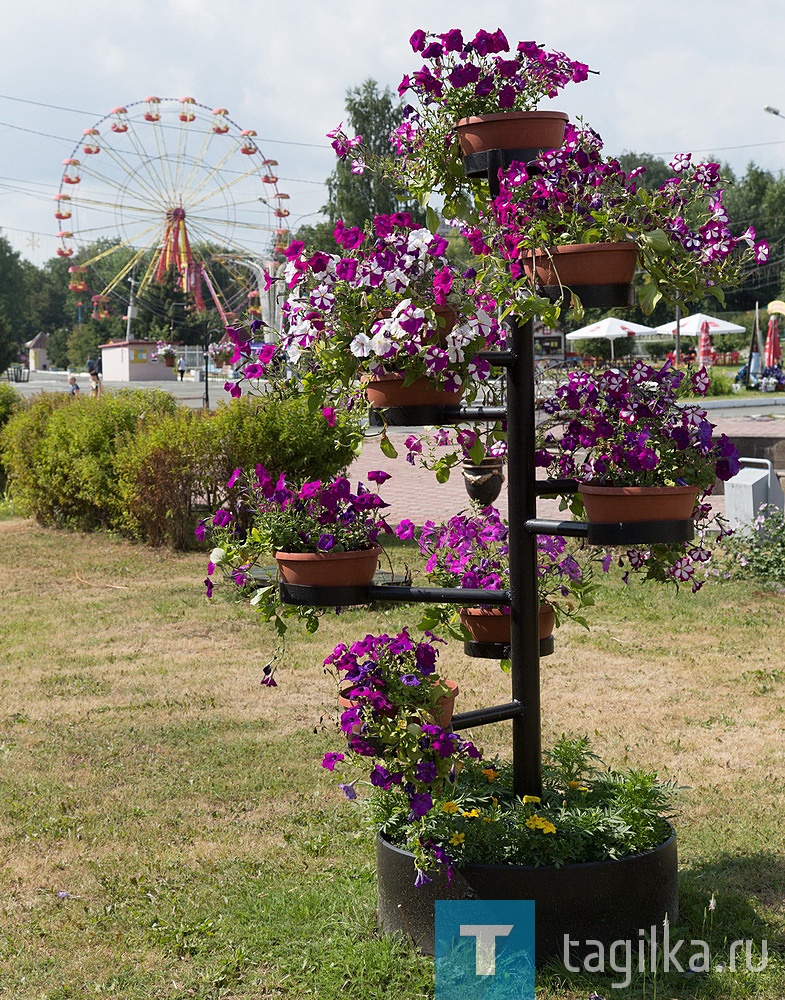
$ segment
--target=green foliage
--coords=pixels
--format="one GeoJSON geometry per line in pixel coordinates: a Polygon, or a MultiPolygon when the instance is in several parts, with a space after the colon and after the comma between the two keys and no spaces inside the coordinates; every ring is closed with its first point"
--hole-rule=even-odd
{"type": "Polygon", "coordinates": [[[46,348],[49,367],[53,369],[65,369],[69,367],[68,352],[68,342],[70,331],[68,328],[60,326],[49,337],[46,348]]]}
{"type": "Polygon", "coordinates": [[[544,865],[558,865],[606,860],[656,848],[667,839],[671,831],[665,819],[675,790],[673,784],[660,781],[654,773],[641,769],[615,770],[608,768],[592,753],[587,737],[561,737],[545,756],[542,797],[513,795],[511,765],[497,761],[468,761],[454,783],[434,798],[434,807],[421,819],[413,820],[397,792],[376,791],[370,808],[373,821],[390,840],[415,854],[419,866],[428,867],[429,859],[421,844],[432,841],[447,851],[457,865],[474,863],[544,865]]]}
{"type": "Polygon", "coordinates": [[[99,345],[107,341],[105,326],[109,321],[104,321],[100,323],[85,323],[75,326],[68,335],[66,345],[67,364],[62,366],[83,370],[89,358],[95,359],[100,356],[99,345]]]}
{"type": "Polygon", "coordinates": [[[114,463],[116,453],[125,436],[132,433],[143,414],[173,412],[177,404],[172,396],[161,391],[124,389],[112,394],[107,393],[98,401],[87,398],[72,399],[65,394],[45,394],[35,397],[11,417],[3,437],[3,460],[8,472],[13,496],[28,513],[33,514],[40,523],[86,530],[110,526],[118,506],[117,493],[118,487],[114,463]]]}
{"type": "MultiPolygon", "coordinates": [[[[327,213],[331,226],[340,218],[348,225],[361,228],[377,214],[390,214],[400,211],[410,211],[417,218],[423,219],[423,214],[402,188],[396,186],[379,172],[369,170],[360,175],[351,173],[351,163],[341,160],[336,165],[328,180],[328,204],[322,209],[327,213]]],[[[346,115],[349,127],[353,134],[362,135],[363,145],[373,156],[384,157],[390,153],[389,135],[400,123],[399,105],[390,87],[380,90],[377,82],[369,78],[361,86],[347,90],[346,97],[346,115]]]]}
{"type": "Polygon", "coordinates": [[[665,339],[661,340],[654,340],[645,342],[645,350],[649,358],[656,361],[664,362],[668,353],[675,350],[675,339],[665,339]]]}
{"type": "Polygon", "coordinates": [[[0,301],[0,373],[4,372],[13,362],[17,360],[19,353],[19,345],[13,336],[11,330],[11,326],[6,316],[3,304],[0,301]]]}
{"type": "Polygon", "coordinates": [[[157,546],[165,545],[175,549],[186,549],[194,545],[195,505],[214,494],[222,473],[220,457],[214,452],[209,415],[180,406],[173,413],[146,414],[138,421],[134,434],[126,436],[114,462],[118,483],[114,522],[124,533],[157,546]]]}
{"type": "Polygon", "coordinates": [[[727,544],[735,564],[735,572],[737,576],[751,577],[770,584],[785,585],[785,517],[776,505],[770,504],[763,507],[751,526],[737,531],[729,540],[727,544]]]}
{"type": "Polygon", "coordinates": [[[42,524],[88,530],[111,528],[152,544],[183,548],[192,546],[196,507],[216,507],[226,499],[225,485],[234,468],[264,464],[277,475],[290,469],[297,478],[328,478],[349,465],[359,438],[358,422],[344,413],[332,429],[319,412],[311,413],[306,398],[237,400],[208,415],[179,406],[170,394],[153,389],[125,390],[103,393],[100,399],[72,398],[63,393],[40,394],[14,407],[0,442],[0,454],[8,476],[11,495],[19,511],[33,516],[42,524]]]}
{"type": "Polygon", "coordinates": [[[606,360],[611,360],[611,344],[613,344],[613,358],[618,359],[631,357],[635,348],[635,337],[623,337],[612,341],[606,338],[597,338],[580,341],[575,345],[581,354],[606,360]]]}
{"type": "Polygon", "coordinates": [[[223,465],[224,478],[228,479],[235,467],[251,470],[260,462],[275,477],[284,472],[293,480],[324,479],[345,471],[353,459],[360,440],[358,421],[346,412],[336,412],[336,424],[332,429],[321,414],[315,400],[302,396],[280,399],[272,396],[254,397],[246,395],[227,404],[220,404],[212,419],[213,446],[223,465]]]}
{"type": "MultiPolygon", "coordinates": [[[[22,404],[22,397],[10,385],[0,382],[0,434],[13,413],[22,404]]],[[[0,491],[5,490],[7,479],[5,469],[0,455],[0,491]]]]}
{"type": "Polygon", "coordinates": [[[12,386],[5,383],[0,382],[0,429],[5,426],[13,413],[22,404],[22,397],[12,386]]]}

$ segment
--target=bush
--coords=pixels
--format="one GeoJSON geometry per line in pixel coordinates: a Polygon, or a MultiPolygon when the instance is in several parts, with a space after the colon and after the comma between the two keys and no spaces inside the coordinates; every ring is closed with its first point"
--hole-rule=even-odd
{"type": "MultiPolygon", "coordinates": [[[[9,385],[0,383],[0,434],[10,418],[15,411],[22,404],[22,398],[18,392],[9,385]]],[[[0,493],[5,491],[7,480],[7,476],[4,465],[0,459],[0,493]]]]}
{"type": "Polygon", "coordinates": [[[172,414],[146,416],[140,421],[133,436],[127,437],[116,457],[115,466],[118,482],[117,504],[112,523],[126,534],[156,546],[166,545],[175,549],[185,549],[194,546],[195,509],[215,488],[216,480],[220,479],[219,467],[213,447],[211,419],[201,411],[180,407],[172,414]]]}
{"type": "Polygon", "coordinates": [[[265,466],[272,476],[286,473],[290,481],[324,479],[345,472],[355,455],[360,439],[360,430],[357,420],[345,412],[337,413],[335,426],[331,427],[319,410],[313,413],[307,398],[303,396],[281,399],[271,396],[252,397],[245,396],[220,406],[212,418],[215,451],[222,458],[227,480],[234,468],[253,469],[258,462],[265,466]]]}
{"type": "Polygon", "coordinates": [[[192,543],[197,510],[217,509],[227,498],[226,483],[235,467],[253,468],[260,462],[277,475],[286,471],[292,480],[328,478],[348,468],[360,435],[358,421],[344,413],[332,428],[320,413],[311,414],[306,398],[243,398],[224,405],[213,415],[179,406],[170,394],[157,390],[122,390],[104,393],[99,400],[69,397],[62,393],[43,394],[21,404],[11,417],[2,440],[2,459],[8,469],[12,496],[20,512],[33,515],[42,524],[85,530],[111,528],[155,545],[188,548],[192,543]]]}
{"type": "Polygon", "coordinates": [[[118,509],[118,487],[114,464],[117,449],[127,435],[131,435],[142,415],[172,413],[178,405],[170,394],[156,390],[123,389],[96,400],[84,398],[73,399],[62,393],[40,394],[12,416],[4,434],[3,462],[8,470],[12,494],[22,510],[33,515],[42,524],[89,530],[112,525],[112,512],[118,509]]]}
{"type": "Polygon", "coordinates": [[[751,526],[737,531],[726,543],[734,559],[738,575],[751,576],[766,583],[785,584],[785,517],[776,505],[764,505],[751,526]]]}
{"type": "Polygon", "coordinates": [[[668,339],[647,341],[644,346],[647,354],[650,359],[664,362],[669,352],[675,351],[675,339],[670,338],[668,339]]]}

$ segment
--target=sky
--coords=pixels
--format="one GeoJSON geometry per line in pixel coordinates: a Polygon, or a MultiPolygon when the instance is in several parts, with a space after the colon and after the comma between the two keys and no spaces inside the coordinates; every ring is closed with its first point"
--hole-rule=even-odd
{"type": "MultiPolygon", "coordinates": [[[[253,129],[264,157],[277,160],[277,193],[287,193],[290,226],[317,221],[326,197],[324,182],[335,162],[325,134],[343,120],[345,92],[370,78],[395,90],[403,74],[420,66],[407,41],[416,28],[439,32],[458,26],[470,37],[479,28],[503,30],[511,43],[530,39],[585,62],[598,73],[582,84],[569,87],[549,106],[580,117],[602,134],[607,151],[649,153],[668,159],[678,150],[725,162],[741,177],[750,161],[776,174],[785,167],[785,119],[763,112],[765,104],[785,110],[785,64],[779,7],[773,0],[564,0],[537,4],[524,0],[357,0],[154,0],[78,0],[30,0],[5,4],[0,29],[3,57],[0,66],[0,230],[23,257],[39,265],[54,255],[59,244],[54,197],[60,191],[64,159],[69,157],[83,134],[117,106],[131,106],[151,95],[175,99],[188,95],[209,108],[226,107],[238,129],[253,129]]],[[[91,236],[112,236],[120,224],[116,217],[95,218],[91,236]]]]}

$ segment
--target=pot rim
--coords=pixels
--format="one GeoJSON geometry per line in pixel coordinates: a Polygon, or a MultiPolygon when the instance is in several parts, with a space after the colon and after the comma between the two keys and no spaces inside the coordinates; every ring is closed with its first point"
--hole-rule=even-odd
{"type": "Polygon", "coordinates": [[[354,558],[370,557],[371,553],[378,555],[382,552],[382,546],[375,544],[367,548],[337,552],[291,552],[284,550],[276,550],[273,555],[276,559],[280,558],[291,561],[312,561],[316,559],[327,560],[344,560],[354,558]]]}
{"type": "Polygon", "coordinates": [[[638,251],[637,243],[630,240],[623,241],[598,241],[591,243],[565,244],[549,247],[537,251],[530,250],[524,251],[524,256],[529,258],[534,257],[538,259],[547,259],[554,254],[565,254],[583,252],[590,252],[602,249],[607,252],[611,250],[626,252],[638,251]]]}
{"type": "Polygon", "coordinates": [[[536,110],[532,111],[511,111],[505,112],[501,111],[482,115],[475,115],[463,117],[456,122],[456,128],[470,126],[478,123],[517,120],[523,120],[535,118],[542,120],[558,120],[569,121],[567,113],[559,111],[543,110],[536,110]]]}
{"type": "Polygon", "coordinates": [[[579,492],[594,495],[619,496],[639,496],[674,495],[678,494],[683,495],[699,492],[699,487],[693,485],[655,486],[626,486],[616,487],[593,484],[579,484],[579,492]]]}
{"type": "MultiPolygon", "coordinates": [[[[562,865],[528,865],[493,863],[471,863],[457,867],[458,871],[471,872],[480,869],[484,870],[499,871],[514,869],[532,872],[561,869],[567,872],[574,870],[586,871],[611,864],[622,864],[626,862],[632,862],[670,848],[676,839],[676,830],[669,820],[663,818],[671,832],[665,841],[648,850],[626,855],[616,858],[610,858],[598,861],[566,863],[562,865]]],[[[381,831],[377,831],[377,839],[383,842],[384,846],[392,851],[404,856],[414,858],[412,853],[395,845],[385,837],[381,831]]]]}

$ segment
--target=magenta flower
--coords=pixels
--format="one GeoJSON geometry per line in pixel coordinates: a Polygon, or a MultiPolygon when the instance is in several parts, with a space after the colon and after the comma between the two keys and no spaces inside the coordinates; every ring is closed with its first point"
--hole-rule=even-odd
{"type": "Polygon", "coordinates": [[[330,751],[325,754],[321,765],[332,772],[338,762],[345,760],[345,756],[343,753],[330,751]]]}

